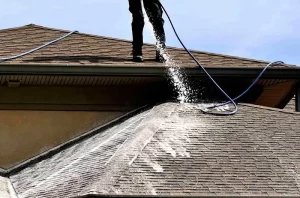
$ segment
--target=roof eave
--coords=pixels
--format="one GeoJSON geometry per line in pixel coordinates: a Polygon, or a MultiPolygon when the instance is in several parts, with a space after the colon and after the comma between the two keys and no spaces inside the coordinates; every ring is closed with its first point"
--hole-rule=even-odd
{"type": "MultiPolygon", "coordinates": [[[[201,198],[227,198],[231,197],[240,198],[250,198],[248,197],[255,198],[281,198],[284,196],[276,195],[255,195],[255,194],[248,196],[250,195],[231,195],[230,193],[227,195],[201,195],[199,192],[199,195],[168,195],[160,194],[159,196],[157,195],[132,195],[108,194],[90,194],[81,196],[73,197],[74,198],[101,198],[105,197],[116,198],[130,198],[134,197],[151,198],[155,197],[168,198],[179,198],[183,197],[194,198],[194,197],[201,198]]],[[[295,198],[298,196],[294,195],[284,195],[285,198],[295,198]]]]}
{"type": "MultiPolygon", "coordinates": [[[[166,67],[140,66],[106,66],[84,65],[85,66],[77,65],[66,65],[44,64],[0,64],[0,75],[51,75],[74,76],[133,76],[131,77],[139,76],[158,77],[162,77],[166,75],[166,67]]],[[[262,67],[238,67],[215,66],[213,67],[206,67],[206,69],[213,77],[228,78],[233,78],[231,77],[240,78],[255,78],[262,71],[262,67]]],[[[300,67],[271,67],[266,70],[262,77],[262,78],[291,79],[300,79],[300,67]]],[[[200,68],[196,67],[182,67],[188,76],[202,77],[206,75],[200,68]]]]}

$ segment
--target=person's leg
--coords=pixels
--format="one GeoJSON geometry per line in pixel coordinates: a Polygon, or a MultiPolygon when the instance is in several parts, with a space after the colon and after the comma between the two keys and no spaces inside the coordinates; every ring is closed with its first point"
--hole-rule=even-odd
{"type": "Polygon", "coordinates": [[[143,37],[144,19],[142,9],[141,0],[129,0],[129,10],[132,14],[132,31],[133,43],[132,41],[133,49],[133,57],[134,61],[143,61],[142,55],[143,37]]]}
{"type": "Polygon", "coordinates": [[[160,50],[165,48],[165,43],[166,41],[164,27],[164,20],[162,16],[163,15],[163,11],[160,5],[159,0],[143,0],[145,9],[151,23],[153,27],[157,42],[157,43],[161,49],[157,49],[156,58],[156,60],[160,61],[164,61],[162,55],[161,57],[159,52],[160,50]]]}

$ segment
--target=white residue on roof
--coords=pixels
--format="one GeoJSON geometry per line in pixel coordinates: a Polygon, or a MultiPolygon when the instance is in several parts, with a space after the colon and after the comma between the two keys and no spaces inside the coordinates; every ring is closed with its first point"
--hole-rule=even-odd
{"type": "Polygon", "coordinates": [[[165,111],[164,108],[168,109],[168,105],[160,105],[158,109],[156,108],[158,107],[154,107],[148,115],[146,120],[138,125],[135,129],[137,132],[134,137],[134,138],[127,148],[128,150],[132,149],[132,152],[129,152],[131,160],[129,161],[128,165],[131,166],[132,164],[138,156],[148,144],[152,141],[153,137],[159,130],[164,121],[164,119],[170,117],[172,113],[174,110],[169,111],[165,111]],[[136,148],[138,145],[138,149],[136,148]],[[133,153],[133,158],[132,156],[133,153]]]}
{"type": "Polygon", "coordinates": [[[148,165],[153,168],[156,172],[162,172],[164,171],[162,166],[155,161],[151,161],[149,156],[144,154],[143,157],[143,159],[147,164],[148,165]]]}
{"type": "MultiPolygon", "coordinates": [[[[177,128],[176,133],[172,133],[162,132],[159,137],[158,142],[159,145],[162,150],[174,157],[180,156],[181,157],[190,157],[190,153],[186,147],[191,141],[188,134],[189,130],[189,129],[193,128],[188,119],[180,117],[179,118],[177,114],[173,114],[169,119],[172,121],[172,124],[168,124],[163,127],[167,129],[170,128],[177,128]]],[[[182,110],[183,109],[188,107],[184,107],[188,104],[180,104],[178,108],[182,110]]]]}
{"type": "Polygon", "coordinates": [[[181,138],[186,135],[182,134],[172,134],[171,136],[168,134],[162,134],[164,137],[165,138],[161,141],[159,143],[160,148],[173,157],[177,157],[178,155],[182,157],[190,157],[190,154],[185,147],[186,143],[187,143],[186,138],[181,138]]]}
{"type": "Polygon", "coordinates": [[[1,177],[0,175],[0,197],[3,198],[17,198],[16,194],[9,179],[7,178],[1,177]]]}
{"type": "Polygon", "coordinates": [[[152,165],[153,169],[157,172],[163,172],[163,170],[162,166],[161,166],[157,163],[152,163],[152,165]]]}
{"type": "MultiPolygon", "coordinates": [[[[153,186],[151,182],[146,182],[145,184],[145,188],[146,187],[148,192],[152,195],[157,195],[156,190],[153,186]]],[[[141,177],[143,181],[147,181],[143,176],[141,177]]]]}
{"type": "Polygon", "coordinates": [[[176,157],[176,151],[167,143],[163,142],[159,142],[159,144],[160,148],[164,150],[165,152],[170,154],[174,157],[176,157]]]}
{"type": "Polygon", "coordinates": [[[300,174],[298,172],[298,168],[296,164],[292,163],[290,159],[281,160],[280,158],[282,157],[278,157],[279,161],[282,165],[285,170],[285,171],[290,177],[294,179],[295,182],[298,189],[300,190],[300,174]]]}

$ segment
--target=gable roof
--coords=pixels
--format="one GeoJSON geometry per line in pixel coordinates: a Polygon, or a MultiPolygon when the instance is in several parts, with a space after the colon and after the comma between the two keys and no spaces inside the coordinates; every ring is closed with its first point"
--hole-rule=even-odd
{"type": "MultiPolygon", "coordinates": [[[[160,67],[164,65],[154,61],[155,47],[149,44],[144,44],[144,51],[145,61],[142,63],[136,63],[131,61],[131,41],[93,35],[80,33],[76,33],[64,39],[35,52],[16,59],[4,62],[7,64],[41,64],[82,65],[117,66],[145,66],[160,67]]],[[[0,30],[0,49],[1,59],[22,53],[37,47],[45,43],[61,37],[70,31],[49,28],[32,24],[14,28],[0,30]]],[[[192,50],[193,53],[205,67],[263,67],[269,62],[238,57],[219,54],[192,50]]],[[[167,47],[168,51],[176,61],[185,67],[197,67],[193,61],[183,49],[172,47],[167,47]]],[[[288,67],[293,65],[284,65],[288,67]]]]}
{"type": "Polygon", "coordinates": [[[68,148],[48,159],[39,162],[11,176],[11,181],[18,194],[22,197],[76,197],[88,194],[113,195],[178,195],[182,196],[199,195],[226,195],[247,196],[251,195],[262,196],[274,195],[279,196],[300,195],[300,166],[300,152],[299,113],[245,104],[239,104],[239,113],[228,117],[211,116],[200,112],[195,104],[185,104],[165,103],[132,117],[124,122],[68,148]]]}

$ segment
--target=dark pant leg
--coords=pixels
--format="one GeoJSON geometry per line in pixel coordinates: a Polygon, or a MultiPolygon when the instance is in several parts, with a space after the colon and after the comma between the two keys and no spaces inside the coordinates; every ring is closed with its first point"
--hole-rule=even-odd
{"type": "Polygon", "coordinates": [[[133,43],[133,48],[141,48],[139,47],[143,46],[143,36],[144,20],[141,2],[141,0],[129,0],[129,10],[132,14],[132,32],[133,40],[132,45],[133,43]]]}
{"type": "Polygon", "coordinates": [[[158,43],[162,44],[163,49],[165,46],[165,41],[166,41],[165,37],[164,24],[164,20],[162,16],[163,15],[163,11],[160,5],[159,0],[143,0],[145,9],[151,23],[154,29],[154,32],[158,43]]]}

